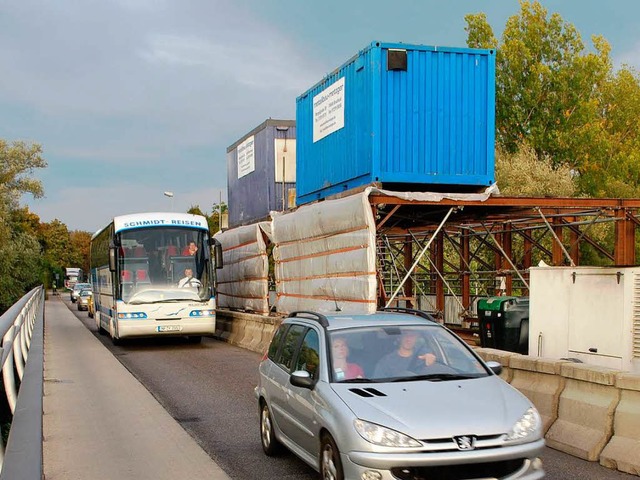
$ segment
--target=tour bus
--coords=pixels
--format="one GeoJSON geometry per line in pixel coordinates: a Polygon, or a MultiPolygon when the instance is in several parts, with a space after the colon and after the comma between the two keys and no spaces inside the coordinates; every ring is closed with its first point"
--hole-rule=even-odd
{"type": "Polygon", "coordinates": [[[100,333],[109,333],[114,344],[127,337],[184,336],[196,344],[203,335],[212,335],[215,331],[215,268],[222,268],[222,251],[220,243],[211,237],[206,219],[199,215],[154,212],[117,216],[106,226],[92,236],[90,251],[91,274],[96,325],[100,333]]]}
{"type": "Polygon", "coordinates": [[[69,289],[73,289],[73,288],[77,282],[82,281],[83,272],[82,268],[69,267],[65,268],[64,284],[65,288],[69,289]]]}

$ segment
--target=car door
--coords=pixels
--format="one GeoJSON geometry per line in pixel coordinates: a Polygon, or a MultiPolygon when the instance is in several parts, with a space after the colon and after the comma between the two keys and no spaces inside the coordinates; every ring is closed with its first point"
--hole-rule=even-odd
{"type": "MultiPolygon", "coordinates": [[[[316,436],[317,426],[315,420],[315,393],[313,389],[303,388],[294,386],[289,383],[288,402],[288,409],[291,415],[291,439],[312,456],[317,456],[318,442],[316,436]]],[[[307,371],[316,382],[320,375],[321,355],[319,345],[319,334],[315,329],[309,328],[305,333],[299,348],[292,371],[307,371]]]]}
{"type": "Polygon", "coordinates": [[[270,385],[268,386],[269,392],[270,409],[275,423],[280,430],[285,436],[290,438],[295,424],[291,414],[288,399],[290,395],[290,384],[289,379],[293,364],[294,358],[297,352],[305,331],[306,327],[302,325],[293,323],[289,326],[282,341],[282,344],[271,368],[269,374],[270,385]]]}

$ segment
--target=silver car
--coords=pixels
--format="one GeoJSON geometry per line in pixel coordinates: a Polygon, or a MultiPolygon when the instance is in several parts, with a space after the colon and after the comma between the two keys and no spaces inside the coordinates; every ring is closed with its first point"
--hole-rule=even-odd
{"type": "Polygon", "coordinates": [[[79,292],[76,301],[78,310],[88,310],[90,301],[92,296],[92,291],[89,289],[84,289],[79,292]]]}
{"type": "Polygon", "coordinates": [[[367,315],[325,315],[307,312],[293,312],[279,327],[259,367],[259,380],[255,391],[260,410],[260,432],[263,451],[269,456],[277,454],[283,445],[320,473],[323,479],[381,480],[386,479],[539,479],[545,477],[540,456],[544,443],[540,416],[530,401],[498,376],[502,366],[494,362],[485,363],[457,336],[422,312],[400,309],[367,315]]]}
{"type": "Polygon", "coordinates": [[[70,299],[72,303],[76,302],[82,290],[91,288],[91,284],[89,283],[76,283],[72,289],[70,293],[70,299]]]}

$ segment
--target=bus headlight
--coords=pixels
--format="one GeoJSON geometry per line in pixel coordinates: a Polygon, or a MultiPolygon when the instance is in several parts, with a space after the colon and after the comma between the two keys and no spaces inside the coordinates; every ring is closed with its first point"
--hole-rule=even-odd
{"type": "Polygon", "coordinates": [[[194,310],[190,312],[189,316],[192,317],[207,317],[216,315],[214,310],[207,309],[209,310],[194,310]]]}
{"type": "Polygon", "coordinates": [[[125,313],[118,313],[118,318],[121,319],[142,319],[147,318],[147,314],[143,312],[129,312],[125,313]]]}

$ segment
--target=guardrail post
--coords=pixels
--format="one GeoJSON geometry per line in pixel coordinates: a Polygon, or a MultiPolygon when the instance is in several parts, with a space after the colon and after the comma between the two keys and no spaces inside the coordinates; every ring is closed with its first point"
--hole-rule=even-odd
{"type": "Polygon", "coordinates": [[[2,368],[3,382],[8,403],[12,414],[14,414],[17,396],[17,392],[14,371],[14,365],[12,351],[11,353],[15,327],[12,325],[3,337],[3,357],[5,356],[4,352],[7,352],[6,359],[3,364],[2,368]]]}

